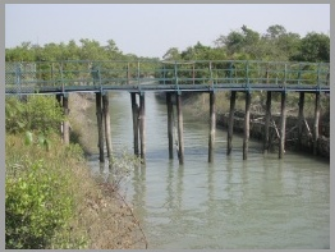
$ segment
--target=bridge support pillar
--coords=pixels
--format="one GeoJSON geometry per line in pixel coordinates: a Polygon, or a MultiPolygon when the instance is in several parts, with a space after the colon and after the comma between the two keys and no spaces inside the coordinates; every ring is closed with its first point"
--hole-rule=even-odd
{"type": "Polygon", "coordinates": [[[146,133],[145,114],[145,93],[141,93],[140,96],[140,101],[139,116],[140,134],[140,138],[141,144],[140,142],[141,148],[141,155],[142,163],[145,164],[146,164],[146,141],[146,133]]]}
{"type": "Polygon", "coordinates": [[[107,93],[102,96],[103,110],[103,115],[104,119],[103,120],[105,124],[105,133],[107,152],[107,156],[109,160],[109,165],[111,168],[112,162],[112,149],[111,130],[110,120],[109,105],[109,98],[108,93],[107,93]]]}
{"type": "Polygon", "coordinates": [[[267,91],[266,108],[265,123],[263,145],[263,152],[266,153],[269,151],[270,143],[270,132],[271,114],[271,109],[272,95],[271,91],[267,91]]]}
{"type": "Polygon", "coordinates": [[[319,130],[320,112],[320,92],[317,92],[315,98],[315,115],[314,119],[313,136],[313,154],[316,155],[317,155],[317,151],[319,135],[319,130]]]}
{"type": "Polygon", "coordinates": [[[251,97],[251,93],[247,91],[246,93],[245,91],[245,110],[244,125],[244,129],[243,148],[243,160],[247,160],[248,151],[248,147],[250,131],[250,113],[251,97]]]}
{"type": "Polygon", "coordinates": [[[280,132],[279,151],[279,156],[278,154],[279,159],[282,159],[285,151],[285,142],[286,124],[286,98],[287,96],[285,91],[284,90],[281,94],[281,113],[280,128],[280,132]]]}
{"type": "MultiPolygon", "coordinates": [[[[60,107],[64,106],[62,104],[62,95],[60,94],[56,94],[56,99],[60,107]]],[[[61,121],[59,131],[61,135],[63,132],[63,128],[64,122],[62,122],[61,121]]]]}
{"type": "Polygon", "coordinates": [[[180,165],[184,164],[184,149],[183,130],[183,121],[182,106],[182,102],[181,93],[177,93],[177,100],[176,98],[177,106],[178,124],[178,136],[179,148],[178,152],[179,162],[180,165]]]}
{"type": "Polygon", "coordinates": [[[236,91],[231,91],[230,102],[230,106],[229,119],[227,135],[227,155],[230,155],[232,150],[233,129],[234,121],[234,115],[236,99],[236,91]]]}
{"type": "Polygon", "coordinates": [[[131,104],[132,108],[133,124],[133,139],[134,151],[134,155],[139,156],[139,120],[138,122],[139,114],[139,108],[136,99],[136,93],[131,93],[131,104]]]}
{"type": "Polygon", "coordinates": [[[65,145],[68,145],[70,142],[70,128],[68,119],[69,111],[70,113],[69,106],[69,99],[68,94],[65,94],[63,97],[63,106],[65,118],[63,124],[63,137],[65,145]]]}
{"type": "Polygon", "coordinates": [[[104,116],[103,118],[102,103],[102,96],[101,92],[97,92],[96,95],[96,114],[97,118],[98,136],[98,141],[99,155],[99,159],[101,163],[105,162],[104,151],[104,139],[103,122],[104,116]]]}
{"type": "Polygon", "coordinates": [[[215,139],[216,124],[216,120],[215,101],[215,94],[214,92],[210,92],[210,126],[209,133],[208,152],[208,161],[209,163],[213,162],[214,158],[215,139]]]}
{"type": "Polygon", "coordinates": [[[172,93],[168,92],[166,94],[167,116],[167,131],[168,135],[169,153],[169,159],[173,159],[174,158],[173,151],[173,145],[174,141],[173,136],[174,116],[173,106],[172,101],[172,93]]]}
{"type": "Polygon", "coordinates": [[[305,92],[300,92],[299,95],[299,104],[298,121],[298,142],[297,140],[298,149],[301,150],[302,148],[302,141],[303,133],[304,115],[304,108],[305,92]]]}

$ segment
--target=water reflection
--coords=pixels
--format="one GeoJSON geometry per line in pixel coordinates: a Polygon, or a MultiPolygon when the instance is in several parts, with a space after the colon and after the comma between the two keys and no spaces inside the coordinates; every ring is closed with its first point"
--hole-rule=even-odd
{"type": "MultiPolygon", "coordinates": [[[[207,164],[208,124],[189,120],[188,116],[184,115],[185,157],[185,165],[180,167],[175,155],[175,160],[169,160],[166,127],[166,108],[164,104],[158,104],[152,95],[147,95],[147,167],[140,166],[134,169],[130,182],[127,187],[127,198],[135,207],[135,211],[143,225],[149,240],[150,248],[169,248],[173,249],[184,248],[217,248],[222,249],[237,248],[241,249],[264,248],[303,248],[324,248],[329,246],[330,214],[330,181],[329,164],[313,158],[287,152],[283,161],[278,159],[277,153],[262,154],[261,143],[250,141],[248,160],[242,161],[242,137],[234,135],[232,156],[226,156],[226,132],[218,130],[216,139],[221,141],[216,144],[213,164],[207,164]]],[[[116,151],[125,145],[132,148],[132,138],[131,110],[128,96],[122,95],[111,100],[113,137],[113,146],[116,151]]]]}

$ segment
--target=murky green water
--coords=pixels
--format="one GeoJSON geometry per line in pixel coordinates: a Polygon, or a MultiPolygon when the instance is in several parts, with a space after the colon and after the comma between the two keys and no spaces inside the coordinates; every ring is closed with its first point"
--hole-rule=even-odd
{"type": "MultiPolygon", "coordinates": [[[[213,164],[207,164],[208,124],[198,122],[184,114],[185,166],[179,166],[177,159],[170,161],[168,157],[166,118],[166,106],[155,99],[154,94],[146,94],[147,133],[147,167],[134,170],[126,186],[127,198],[132,204],[141,221],[148,238],[150,248],[188,249],[197,248],[202,249],[206,248],[229,249],[233,248],[246,249],[260,248],[271,249],[287,249],[330,248],[330,163],[311,157],[286,152],[284,160],[278,160],[278,153],[263,155],[261,151],[261,143],[250,141],[248,161],[242,161],[242,139],[235,134],[232,156],[226,157],[226,131],[217,130],[215,160],[213,164]]],[[[120,93],[110,100],[113,145],[116,152],[126,146],[132,153],[132,124],[130,102],[130,94],[120,93]]],[[[98,170],[99,165],[97,159],[93,157],[91,163],[93,170],[98,170]]],[[[94,107],[90,114],[95,119],[94,107]]]]}

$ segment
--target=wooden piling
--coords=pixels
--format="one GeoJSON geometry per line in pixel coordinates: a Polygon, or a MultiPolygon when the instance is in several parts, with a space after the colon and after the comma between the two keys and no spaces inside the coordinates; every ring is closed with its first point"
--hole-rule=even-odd
{"type": "Polygon", "coordinates": [[[63,134],[64,144],[67,145],[69,144],[70,140],[70,130],[68,118],[69,112],[70,112],[69,107],[68,98],[69,100],[68,94],[67,94],[63,96],[63,108],[65,119],[64,118],[63,129],[63,134]]]}
{"type": "Polygon", "coordinates": [[[248,146],[250,131],[250,113],[251,97],[251,93],[247,91],[246,93],[245,91],[245,108],[244,125],[244,129],[243,148],[243,160],[247,160],[248,150],[248,146]]]}
{"type": "Polygon", "coordinates": [[[173,146],[174,142],[173,135],[173,112],[172,95],[170,92],[167,92],[166,95],[167,114],[167,130],[168,136],[169,154],[169,159],[173,159],[173,146]]]}
{"type": "Polygon", "coordinates": [[[105,124],[105,133],[107,152],[107,156],[111,164],[112,153],[112,149],[111,130],[110,120],[109,105],[109,98],[108,93],[107,93],[102,96],[103,108],[103,120],[105,124]]]}
{"type": "Polygon", "coordinates": [[[133,139],[134,151],[134,155],[139,156],[139,119],[138,121],[139,115],[139,109],[138,105],[136,101],[136,93],[131,93],[131,104],[132,108],[133,124],[133,139]]]}
{"type": "Polygon", "coordinates": [[[285,142],[286,124],[286,93],[285,91],[281,93],[281,115],[280,132],[279,151],[279,156],[278,154],[279,159],[282,159],[285,151],[285,142]]]}
{"type": "Polygon", "coordinates": [[[271,107],[272,95],[271,91],[267,91],[266,107],[265,124],[264,132],[263,147],[263,152],[265,153],[269,151],[270,143],[270,133],[271,115],[271,107]]]}
{"type": "Polygon", "coordinates": [[[233,129],[234,121],[234,115],[236,99],[236,91],[231,91],[230,102],[230,106],[229,119],[227,135],[227,155],[230,155],[232,150],[233,129]]]}
{"type": "Polygon", "coordinates": [[[178,153],[179,159],[179,163],[180,165],[184,164],[184,150],[183,131],[183,121],[182,106],[182,102],[181,93],[177,93],[176,104],[177,102],[177,107],[178,125],[178,135],[179,149],[178,153]]]}
{"type": "Polygon", "coordinates": [[[298,121],[298,140],[297,144],[300,151],[302,148],[302,139],[303,135],[304,117],[304,106],[305,92],[300,92],[299,95],[299,104],[298,121]]]}
{"type": "Polygon", "coordinates": [[[315,114],[314,119],[313,136],[313,154],[316,155],[317,155],[318,149],[317,151],[319,135],[319,130],[320,112],[320,92],[316,92],[315,101],[315,114]]]}
{"type": "Polygon", "coordinates": [[[210,126],[209,133],[208,152],[208,161],[209,163],[213,162],[214,158],[215,139],[216,124],[216,120],[215,101],[215,92],[210,92],[210,126]]]}
{"type": "Polygon", "coordinates": [[[141,154],[142,163],[145,164],[146,162],[146,140],[146,133],[145,114],[145,93],[141,93],[140,96],[140,110],[139,114],[140,134],[140,141],[141,151],[140,156],[141,154]]]}
{"type": "Polygon", "coordinates": [[[98,137],[98,141],[99,155],[99,159],[101,163],[105,162],[104,151],[104,141],[103,122],[102,101],[102,94],[99,92],[97,92],[96,95],[96,113],[97,119],[98,137]]]}
{"type": "MultiPolygon", "coordinates": [[[[62,103],[62,95],[60,94],[56,94],[56,99],[59,106],[61,107],[63,106],[62,103]]],[[[64,123],[63,120],[60,124],[59,133],[62,134],[63,132],[64,123]]]]}

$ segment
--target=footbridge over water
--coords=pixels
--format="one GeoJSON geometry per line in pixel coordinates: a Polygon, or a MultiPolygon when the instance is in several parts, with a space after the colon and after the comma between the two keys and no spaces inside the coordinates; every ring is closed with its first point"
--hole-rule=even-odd
{"type": "MultiPolygon", "coordinates": [[[[6,62],[5,78],[6,82],[5,88],[6,96],[41,95],[55,95],[64,109],[65,114],[69,114],[68,101],[70,92],[92,92],[96,94],[96,102],[99,138],[100,161],[104,162],[104,143],[106,139],[107,151],[109,157],[111,147],[108,103],[108,92],[130,92],[132,105],[134,136],[134,153],[142,156],[144,163],[146,150],[145,143],[145,92],[162,92],[166,94],[167,114],[167,128],[169,143],[169,157],[173,158],[173,110],[172,96],[176,96],[176,101],[178,124],[178,154],[180,165],[184,162],[183,127],[182,104],[182,93],[189,92],[205,92],[210,94],[210,116],[208,151],[208,161],[212,163],[215,138],[216,119],[215,114],[215,93],[221,91],[230,91],[230,110],[227,140],[227,154],[229,155],[232,149],[231,141],[233,134],[233,129],[236,93],[242,91],[245,95],[245,108],[243,150],[243,159],[247,159],[250,117],[251,93],[255,91],[267,91],[266,112],[264,124],[264,150],[269,146],[269,130],[271,126],[271,93],[280,91],[281,97],[281,117],[279,137],[279,158],[283,157],[285,141],[286,105],[286,97],[288,92],[296,92],[300,94],[299,106],[300,130],[303,122],[304,93],[315,93],[315,121],[313,129],[313,147],[315,153],[319,136],[320,98],[321,93],[330,94],[330,67],[328,63],[293,62],[279,62],[232,60],[160,61],[148,61],[144,60],[130,61],[116,61],[68,60],[66,61],[15,62],[6,62]]],[[[69,141],[68,123],[64,122],[63,131],[65,143],[69,141]]]]}

